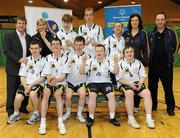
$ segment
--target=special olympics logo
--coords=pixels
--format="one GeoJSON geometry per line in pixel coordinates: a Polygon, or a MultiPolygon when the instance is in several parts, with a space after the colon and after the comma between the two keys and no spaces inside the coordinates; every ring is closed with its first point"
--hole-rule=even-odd
{"type": "Polygon", "coordinates": [[[48,13],[46,12],[42,12],[42,17],[45,19],[49,18],[48,17],[48,13]]]}
{"type": "Polygon", "coordinates": [[[122,16],[120,17],[124,16],[125,12],[125,10],[123,9],[120,9],[119,12],[119,14],[122,16]]]}

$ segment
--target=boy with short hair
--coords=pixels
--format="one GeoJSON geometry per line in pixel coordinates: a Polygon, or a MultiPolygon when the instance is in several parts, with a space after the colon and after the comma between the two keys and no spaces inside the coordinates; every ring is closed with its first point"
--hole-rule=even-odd
{"type": "Polygon", "coordinates": [[[43,89],[42,84],[42,83],[44,79],[41,75],[45,61],[43,57],[40,54],[41,50],[41,46],[39,42],[35,41],[33,41],[30,43],[30,47],[29,49],[31,53],[31,56],[27,57],[27,63],[22,63],[20,69],[19,74],[21,82],[21,84],[17,92],[14,103],[14,112],[10,117],[7,122],[9,124],[11,124],[19,120],[20,119],[19,110],[22,102],[24,98],[30,95],[30,98],[32,102],[33,106],[33,113],[32,117],[28,120],[27,119],[27,124],[31,125],[39,121],[40,117],[38,110],[38,97],[41,93],[43,89]]]}

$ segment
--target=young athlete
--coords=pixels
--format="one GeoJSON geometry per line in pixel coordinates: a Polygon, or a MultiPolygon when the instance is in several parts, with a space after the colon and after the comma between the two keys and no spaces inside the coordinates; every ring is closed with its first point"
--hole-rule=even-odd
{"type": "Polygon", "coordinates": [[[77,36],[74,41],[74,43],[75,51],[70,54],[70,72],[67,77],[67,80],[68,86],[66,90],[66,112],[63,117],[63,120],[65,120],[69,118],[71,114],[71,100],[73,92],[78,92],[79,96],[79,103],[77,115],[77,119],[82,123],[86,122],[85,121],[84,117],[83,117],[82,113],[84,106],[85,102],[86,90],[86,85],[87,77],[84,73],[82,76],[79,72],[79,68],[81,63],[82,63],[82,57],[85,56],[88,58],[90,58],[90,57],[87,53],[83,52],[83,49],[85,45],[85,39],[81,36],[77,36]]]}
{"type": "Polygon", "coordinates": [[[69,71],[68,67],[69,67],[68,59],[67,55],[62,52],[61,50],[62,46],[61,42],[62,41],[57,38],[53,38],[55,39],[52,39],[51,44],[53,54],[51,54],[46,57],[46,61],[45,66],[41,75],[47,78],[45,84],[44,90],[43,93],[43,97],[41,105],[41,119],[39,131],[39,134],[46,134],[46,115],[48,107],[48,102],[51,95],[53,94],[55,98],[56,102],[56,108],[58,116],[58,127],[60,134],[66,134],[67,131],[63,122],[62,116],[63,114],[63,103],[61,95],[63,94],[64,90],[64,85],[66,84],[65,77],[66,79],[66,75],[69,71]]]}
{"type": "Polygon", "coordinates": [[[27,124],[31,125],[39,121],[40,117],[38,110],[38,101],[39,103],[38,97],[41,93],[43,90],[42,83],[44,79],[45,78],[41,77],[41,73],[43,69],[45,62],[44,58],[40,55],[41,50],[41,46],[39,42],[35,41],[33,41],[30,43],[30,47],[29,49],[31,53],[31,56],[27,57],[27,63],[22,63],[20,69],[19,74],[21,82],[21,84],[17,91],[17,92],[14,103],[14,112],[10,117],[7,122],[9,124],[11,124],[19,120],[20,119],[19,110],[21,106],[21,104],[23,100],[26,96],[30,96],[33,106],[33,112],[32,116],[28,121],[27,119],[27,124]]]}
{"type": "Polygon", "coordinates": [[[124,59],[119,63],[120,69],[119,74],[116,75],[116,79],[120,82],[121,86],[121,88],[124,92],[125,98],[125,104],[128,115],[128,124],[129,124],[134,128],[140,128],[140,126],[136,121],[133,115],[134,103],[134,95],[137,95],[143,98],[144,99],[144,103],[146,115],[146,122],[149,128],[155,128],[154,119],[153,121],[151,113],[152,107],[152,101],[150,92],[146,87],[144,84],[144,82],[146,78],[146,72],[144,67],[142,63],[138,60],[134,58],[134,49],[132,46],[128,46],[126,47],[125,47],[123,52],[124,56],[124,59]]]}
{"type": "Polygon", "coordinates": [[[108,98],[108,104],[110,119],[110,123],[111,123],[116,126],[120,126],[120,123],[116,120],[115,115],[115,96],[113,91],[113,87],[110,78],[110,72],[116,74],[119,72],[118,59],[116,55],[113,60],[114,61],[110,61],[105,58],[105,46],[100,44],[95,47],[95,58],[93,58],[89,60],[86,62],[86,57],[83,57],[83,61],[81,65],[80,66],[80,73],[83,74],[88,73],[89,75],[87,84],[89,84],[87,86],[89,90],[89,100],[88,105],[89,113],[89,117],[87,120],[87,125],[91,127],[94,121],[94,113],[96,106],[96,99],[99,92],[100,92],[108,98]]]}
{"type": "Polygon", "coordinates": [[[84,51],[88,53],[92,57],[96,56],[95,55],[95,46],[98,44],[102,44],[104,39],[102,28],[98,25],[94,23],[94,10],[91,8],[89,7],[85,9],[84,14],[85,24],[84,24],[79,27],[78,34],[84,37],[86,41],[85,40],[85,45],[86,45],[84,49],[84,51]]]}
{"type": "Polygon", "coordinates": [[[73,51],[74,47],[73,43],[75,38],[77,35],[78,34],[74,31],[73,30],[72,26],[73,18],[72,16],[68,14],[64,14],[62,17],[62,29],[61,29],[57,32],[57,36],[62,42],[62,47],[65,51],[70,52],[68,51],[73,51]]]}

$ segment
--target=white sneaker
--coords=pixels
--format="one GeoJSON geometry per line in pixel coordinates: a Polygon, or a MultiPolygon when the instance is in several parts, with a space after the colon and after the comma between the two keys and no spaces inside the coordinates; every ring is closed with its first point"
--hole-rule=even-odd
{"type": "Polygon", "coordinates": [[[64,124],[63,123],[58,126],[59,132],[62,136],[63,135],[67,133],[67,131],[64,124]]]}
{"type": "Polygon", "coordinates": [[[85,123],[85,120],[82,114],[78,115],[77,114],[77,118],[81,123],[85,123]]]}
{"type": "Polygon", "coordinates": [[[41,135],[45,135],[46,133],[46,127],[40,127],[39,130],[39,134],[41,135]]]}
{"type": "Polygon", "coordinates": [[[20,115],[18,113],[17,115],[13,114],[9,117],[9,118],[7,122],[7,124],[12,124],[19,120],[20,119],[20,115]]]}
{"type": "Polygon", "coordinates": [[[64,121],[71,117],[71,113],[67,112],[63,115],[62,119],[63,117],[63,121],[64,121]]]}
{"type": "Polygon", "coordinates": [[[155,128],[154,120],[152,119],[146,119],[146,122],[148,126],[148,128],[152,128],[151,129],[155,128]]]}
{"type": "Polygon", "coordinates": [[[139,108],[134,107],[133,112],[136,113],[139,111],[139,108]]]}
{"type": "Polygon", "coordinates": [[[135,119],[128,119],[128,124],[132,126],[133,128],[138,129],[140,128],[140,126],[136,121],[135,119]]]}

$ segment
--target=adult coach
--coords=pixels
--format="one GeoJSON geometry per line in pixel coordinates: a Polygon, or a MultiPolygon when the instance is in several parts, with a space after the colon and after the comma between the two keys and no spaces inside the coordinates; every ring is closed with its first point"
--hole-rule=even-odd
{"type": "Polygon", "coordinates": [[[159,79],[161,80],[165,93],[165,100],[167,107],[167,111],[168,115],[173,116],[175,115],[174,109],[175,107],[175,102],[174,98],[172,84],[173,86],[173,54],[176,50],[177,43],[175,33],[174,31],[165,26],[166,20],[166,15],[164,12],[160,12],[155,15],[155,22],[156,26],[153,31],[149,32],[148,34],[149,46],[150,50],[149,61],[149,67],[148,82],[149,88],[151,92],[152,100],[153,103],[152,110],[157,110],[158,100],[157,102],[157,97],[158,83],[159,79]]]}
{"type": "MultiPolygon", "coordinates": [[[[29,53],[29,47],[31,39],[31,36],[29,35],[25,32],[26,26],[26,19],[23,17],[17,17],[16,25],[16,30],[12,32],[6,34],[5,37],[3,46],[5,55],[7,59],[6,64],[7,84],[7,93],[6,110],[9,117],[14,111],[14,100],[16,92],[20,84],[20,78],[18,75],[21,63],[25,63],[27,60],[26,58],[29,53]]],[[[26,108],[28,104],[28,99],[25,99],[22,104],[20,111],[25,113],[29,113],[28,112],[26,109],[26,108]]]]}

